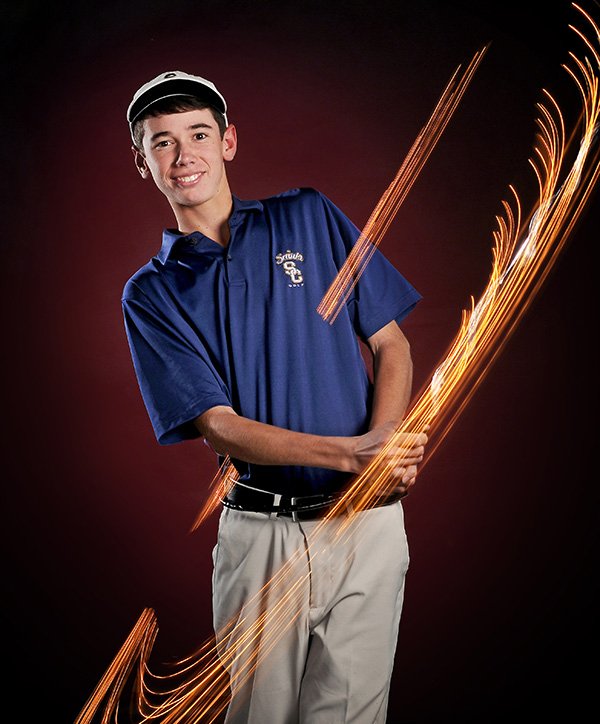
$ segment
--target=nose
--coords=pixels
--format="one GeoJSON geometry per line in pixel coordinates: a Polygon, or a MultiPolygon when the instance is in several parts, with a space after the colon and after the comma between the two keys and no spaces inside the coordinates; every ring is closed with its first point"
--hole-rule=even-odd
{"type": "Polygon", "coordinates": [[[186,166],[191,165],[195,162],[195,158],[192,153],[191,150],[187,144],[181,144],[179,147],[179,152],[175,164],[178,166],[186,166]]]}

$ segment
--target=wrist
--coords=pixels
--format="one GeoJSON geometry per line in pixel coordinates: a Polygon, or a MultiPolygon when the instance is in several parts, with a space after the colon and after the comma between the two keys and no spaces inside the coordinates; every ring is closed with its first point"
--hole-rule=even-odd
{"type": "Polygon", "coordinates": [[[340,462],[340,470],[343,472],[354,473],[358,472],[356,462],[356,448],[358,438],[353,436],[349,437],[339,437],[334,439],[338,442],[339,449],[338,456],[340,462]]]}

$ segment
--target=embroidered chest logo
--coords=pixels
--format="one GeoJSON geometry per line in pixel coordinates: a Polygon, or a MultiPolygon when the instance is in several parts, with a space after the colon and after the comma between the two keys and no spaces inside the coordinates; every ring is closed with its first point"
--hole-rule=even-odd
{"type": "Polygon", "coordinates": [[[281,266],[284,272],[289,277],[288,286],[291,287],[299,287],[304,285],[304,278],[301,270],[298,266],[298,263],[305,261],[301,252],[293,252],[288,249],[285,253],[279,252],[275,257],[276,264],[281,266]]]}

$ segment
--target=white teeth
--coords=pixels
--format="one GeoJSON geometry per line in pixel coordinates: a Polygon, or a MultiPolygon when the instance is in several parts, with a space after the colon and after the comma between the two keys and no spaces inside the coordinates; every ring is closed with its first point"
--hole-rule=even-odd
{"type": "Polygon", "coordinates": [[[201,175],[198,173],[190,176],[180,177],[179,177],[175,180],[178,182],[182,182],[187,183],[195,181],[201,175]]]}

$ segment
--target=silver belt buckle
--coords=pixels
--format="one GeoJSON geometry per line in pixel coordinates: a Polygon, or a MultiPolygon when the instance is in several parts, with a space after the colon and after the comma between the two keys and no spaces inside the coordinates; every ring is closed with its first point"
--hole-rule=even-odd
{"type": "MultiPolygon", "coordinates": [[[[298,522],[297,510],[292,510],[292,521],[294,522],[298,522]]],[[[293,508],[296,504],[297,498],[295,497],[291,497],[290,500],[293,508]]]]}

